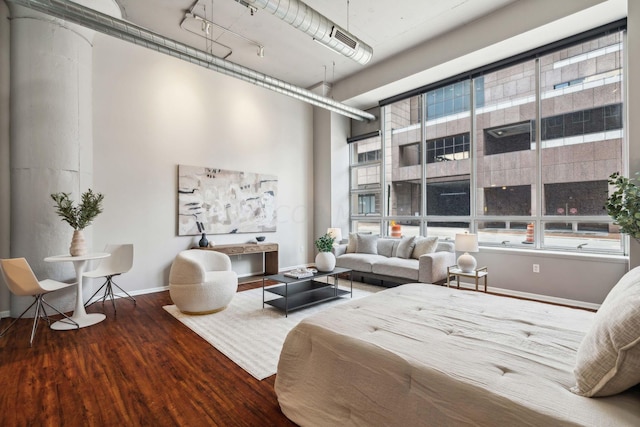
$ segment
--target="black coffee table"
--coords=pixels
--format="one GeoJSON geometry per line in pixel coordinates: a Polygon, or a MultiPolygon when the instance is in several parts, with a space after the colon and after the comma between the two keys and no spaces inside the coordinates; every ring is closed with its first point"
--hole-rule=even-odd
{"type": "Polygon", "coordinates": [[[265,304],[270,305],[285,312],[286,317],[290,311],[318,304],[323,302],[333,300],[348,295],[352,296],[353,286],[353,282],[351,274],[351,269],[336,267],[333,271],[327,272],[318,272],[309,277],[301,278],[296,278],[287,276],[283,273],[263,277],[263,309],[265,304]],[[350,289],[346,290],[339,288],[339,275],[349,273],[350,289]],[[265,280],[273,280],[281,283],[280,285],[276,285],[265,287],[265,280]],[[266,292],[280,296],[277,298],[265,300],[266,292]]]}

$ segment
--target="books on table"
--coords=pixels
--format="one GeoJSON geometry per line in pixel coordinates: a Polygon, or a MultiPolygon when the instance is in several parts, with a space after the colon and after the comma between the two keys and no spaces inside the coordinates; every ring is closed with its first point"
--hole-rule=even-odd
{"type": "Polygon", "coordinates": [[[312,277],[316,272],[317,274],[317,270],[308,268],[298,268],[284,273],[285,276],[294,278],[299,279],[308,277],[312,277]]]}

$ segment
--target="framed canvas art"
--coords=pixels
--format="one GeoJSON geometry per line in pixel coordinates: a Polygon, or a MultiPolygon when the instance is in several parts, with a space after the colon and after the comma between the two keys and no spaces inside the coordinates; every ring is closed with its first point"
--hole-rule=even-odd
{"type": "Polygon", "coordinates": [[[221,234],[267,232],[276,232],[276,205],[278,181],[276,176],[256,173],[226,170],[209,167],[178,165],[178,235],[196,235],[204,232],[208,234],[221,234]]]}

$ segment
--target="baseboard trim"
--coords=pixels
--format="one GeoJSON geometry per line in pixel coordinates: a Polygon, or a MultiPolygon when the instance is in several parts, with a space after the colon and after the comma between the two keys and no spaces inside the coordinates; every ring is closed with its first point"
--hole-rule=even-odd
{"type": "MultiPolygon", "coordinates": [[[[587,302],[569,299],[561,298],[545,295],[518,291],[507,289],[493,287],[489,286],[487,290],[488,293],[513,297],[529,300],[537,301],[559,305],[596,311],[600,306],[600,304],[591,303],[587,302]]],[[[460,288],[475,290],[475,284],[464,282],[460,282],[460,288]]],[[[483,286],[479,286],[479,290],[483,288],[483,286]]]]}

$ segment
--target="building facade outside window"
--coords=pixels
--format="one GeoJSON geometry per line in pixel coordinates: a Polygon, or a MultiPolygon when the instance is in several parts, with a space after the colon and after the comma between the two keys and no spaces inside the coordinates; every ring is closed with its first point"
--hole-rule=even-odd
{"type": "Polygon", "coordinates": [[[624,240],[604,209],[609,190],[606,178],[615,171],[624,172],[626,146],[624,124],[624,32],[617,32],[590,39],[461,81],[439,87],[383,106],[381,110],[381,137],[352,144],[352,196],[352,231],[367,231],[389,235],[391,220],[402,225],[402,235],[429,235],[451,240],[461,230],[477,232],[481,244],[521,248],[554,249],[608,253],[623,253],[624,240]]]}

